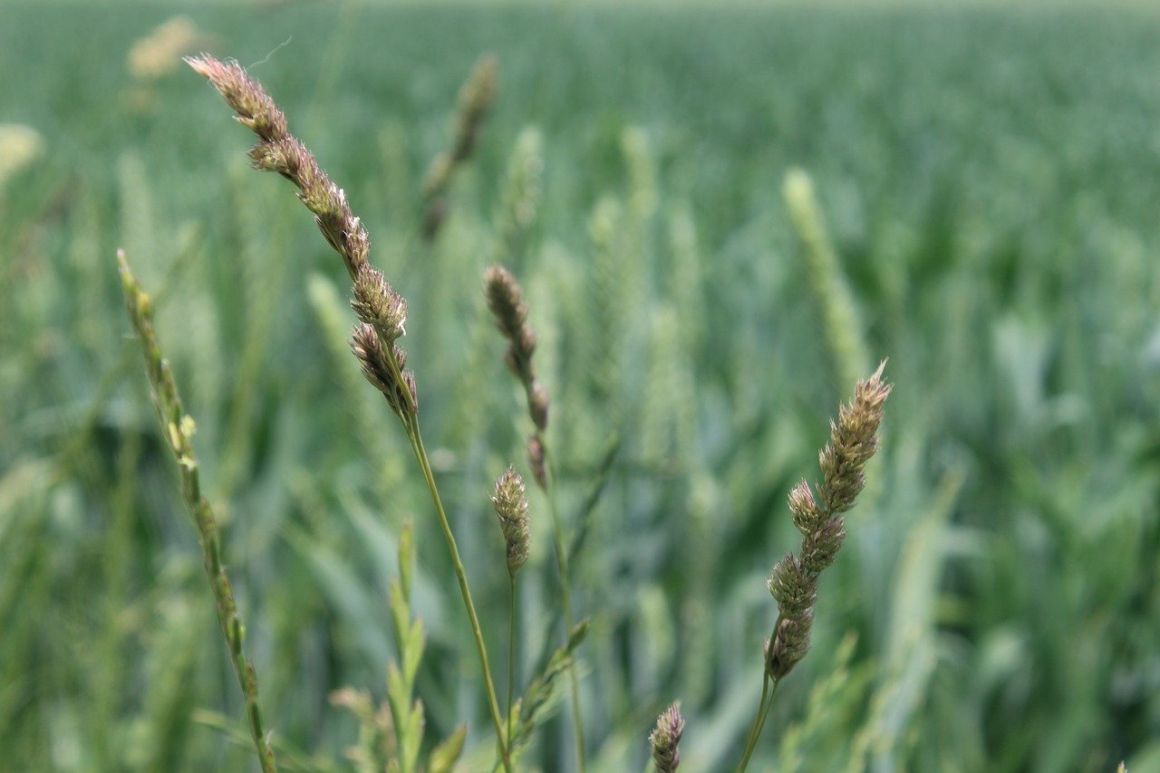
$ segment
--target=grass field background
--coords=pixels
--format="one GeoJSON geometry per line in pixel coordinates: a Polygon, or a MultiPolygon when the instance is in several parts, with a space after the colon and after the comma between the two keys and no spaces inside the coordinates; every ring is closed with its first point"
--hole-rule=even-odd
{"type": "MultiPolygon", "coordinates": [[[[821,586],[812,652],[782,687],[753,769],[1003,771],[1160,770],[1160,44],[1160,12],[1136,7],[655,7],[309,4],[266,7],[0,4],[0,122],[35,128],[43,153],[0,185],[0,768],[15,770],[241,770],[252,764],[237,693],[120,295],[113,252],[123,246],[146,287],[158,291],[158,330],[197,424],[203,478],[224,521],[227,556],[282,760],[321,770],[355,740],[356,722],[327,704],[330,691],[351,684],[381,695],[393,641],[386,599],[399,524],[413,517],[420,547],[416,608],[431,638],[418,683],[433,740],[470,721],[469,743],[486,758],[492,744],[469,635],[426,493],[393,416],[362,380],[343,340],[352,323],[343,271],[283,182],[246,170],[247,135],[203,81],[184,69],[147,81],[129,74],[125,57],[133,42],[180,10],[207,36],[206,48],[252,66],[370,229],[374,260],[411,303],[406,342],[418,379],[424,423],[497,663],[506,631],[506,567],[487,496],[497,473],[523,458],[524,411],[481,300],[482,269],[500,257],[522,278],[539,334],[567,524],[587,537],[575,569],[576,605],[594,624],[580,655],[592,770],[641,770],[655,713],[678,697],[687,719],[683,771],[730,769],[760,693],[761,647],[777,612],[763,584],[772,564],[798,544],[784,498],[797,478],[817,478],[816,453],[852,368],[890,357],[886,437],[864,502],[851,514],[847,547],[821,586]],[[501,89],[474,160],[454,182],[446,230],[431,249],[416,239],[422,171],[448,141],[457,88],[483,51],[498,55],[501,89]],[[809,171],[853,300],[855,355],[837,359],[781,189],[792,166],[809,171]],[[514,254],[498,240],[510,155],[528,126],[542,136],[543,178],[538,219],[514,254]]],[[[520,614],[529,669],[556,607],[545,503],[532,498],[534,552],[520,614]]],[[[529,761],[557,771],[572,762],[563,716],[547,726],[529,761]]]]}

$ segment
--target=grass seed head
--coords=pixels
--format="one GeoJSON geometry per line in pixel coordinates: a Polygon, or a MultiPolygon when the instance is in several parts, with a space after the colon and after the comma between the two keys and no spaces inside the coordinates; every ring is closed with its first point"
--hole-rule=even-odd
{"type": "Polygon", "coordinates": [[[513,577],[526,561],[529,553],[529,544],[528,505],[526,497],[526,487],[522,478],[511,466],[496,481],[495,492],[491,499],[498,518],[507,549],[507,563],[509,574],[513,577]]]}
{"type": "Polygon", "coordinates": [[[684,731],[685,721],[679,710],[679,703],[674,702],[664,711],[658,717],[656,726],[649,738],[654,763],[658,773],[673,773],[679,767],[680,761],[679,744],[684,731]]]}
{"type": "Polygon", "coordinates": [[[823,479],[816,499],[808,482],[799,482],[789,493],[789,506],[795,526],[803,535],[799,553],[788,555],[775,566],[767,585],[780,609],[772,639],[765,647],[766,672],[771,678],[779,679],[787,675],[808,651],[819,574],[834,562],[846,536],[845,521],[839,514],[849,509],[865,484],[864,467],[878,447],[877,433],[891,386],[882,380],[885,361],[869,378],[857,384],[853,401],[840,407],[837,419],[831,422],[831,438],[819,456],[823,479]]]}

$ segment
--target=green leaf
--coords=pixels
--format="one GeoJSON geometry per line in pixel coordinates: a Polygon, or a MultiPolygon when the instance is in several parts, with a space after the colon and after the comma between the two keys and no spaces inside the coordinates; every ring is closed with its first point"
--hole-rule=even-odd
{"type": "Polygon", "coordinates": [[[401,733],[399,755],[404,773],[409,773],[414,770],[423,737],[424,727],[424,716],[423,705],[421,701],[416,700],[411,709],[406,715],[406,730],[401,733]]]}
{"type": "Polygon", "coordinates": [[[403,672],[408,689],[412,689],[425,646],[425,639],[424,628],[421,620],[416,619],[411,622],[401,654],[403,661],[403,672]]]}
{"type": "Polygon", "coordinates": [[[554,704],[557,697],[559,678],[572,664],[574,651],[583,641],[589,631],[589,620],[585,618],[573,628],[566,643],[556,650],[549,659],[543,670],[530,683],[522,699],[519,712],[518,725],[511,743],[513,751],[517,751],[529,741],[536,727],[546,716],[554,704]]]}
{"type": "Polygon", "coordinates": [[[451,735],[432,750],[428,758],[427,773],[451,773],[463,750],[468,727],[464,724],[458,727],[451,735]]]}

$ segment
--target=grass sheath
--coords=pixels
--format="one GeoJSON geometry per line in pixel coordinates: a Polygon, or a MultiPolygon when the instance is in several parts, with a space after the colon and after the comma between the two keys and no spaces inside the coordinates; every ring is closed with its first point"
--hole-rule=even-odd
{"type": "Polygon", "coordinates": [[[761,734],[778,686],[808,651],[819,574],[835,560],[845,537],[845,522],[841,514],[849,510],[865,485],[864,467],[878,448],[877,434],[892,387],[882,379],[885,366],[884,360],[870,377],[857,383],[854,398],[849,404],[840,406],[837,418],[830,423],[831,438],[818,457],[823,479],[815,495],[807,481],[800,481],[789,493],[789,506],[794,524],[803,537],[798,554],[788,554],[775,567],[766,585],[779,606],[779,613],[765,648],[762,693],[738,770],[746,770],[761,734]]]}
{"type": "Polygon", "coordinates": [[[232,666],[245,700],[248,725],[263,773],[272,773],[277,770],[274,753],[262,719],[258,695],[258,683],[255,669],[244,653],[244,630],[223,560],[219,531],[213,510],[201,492],[198,464],[192,446],[195,425],[191,417],[186,414],[168,361],[164,358],[154,329],[152,300],[142,289],[130,269],[123,251],[118,251],[117,258],[129,315],[139,337],[152,394],[162,425],[163,432],[180,471],[182,496],[196,527],[203,556],[203,564],[215,598],[217,615],[225,638],[232,666]]]}
{"type": "Polygon", "coordinates": [[[418,416],[418,393],[414,375],[406,369],[406,352],[395,342],[405,334],[406,302],[369,262],[370,239],[359,218],[352,213],[344,192],[324,172],[308,149],[288,131],[286,117],[259,83],[235,62],[223,62],[205,54],[184,60],[194,71],[208,79],[234,111],[238,121],[256,134],[259,140],[249,153],[254,168],[276,172],[298,187],[298,198],[313,215],[317,226],[329,245],[340,255],[355,288],[351,306],[361,320],[353,334],[352,350],[361,363],[364,375],[383,395],[402,424],[427,485],[448,550],[480,660],[487,701],[498,743],[503,767],[510,772],[511,763],[483,634],[464,568],[423,441],[418,416]]]}

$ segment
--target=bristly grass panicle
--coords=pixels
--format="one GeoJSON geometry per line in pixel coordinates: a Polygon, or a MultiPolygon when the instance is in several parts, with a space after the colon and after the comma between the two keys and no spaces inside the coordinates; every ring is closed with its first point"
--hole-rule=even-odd
{"type": "Polygon", "coordinates": [[[359,218],[353,215],[344,193],[323,171],[307,148],[288,131],[286,118],[259,83],[249,77],[237,62],[225,63],[207,55],[185,59],[193,70],[208,79],[234,110],[238,121],[252,130],[260,138],[249,154],[256,169],[275,171],[298,186],[298,197],[311,212],[324,238],[343,259],[354,286],[352,307],[361,320],[353,332],[352,349],[362,366],[364,375],[383,395],[402,423],[427,486],[447,546],[479,658],[488,706],[498,742],[499,761],[505,770],[511,772],[511,760],[501,717],[483,633],[453,531],[443,505],[419,425],[417,391],[413,374],[405,370],[406,354],[395,342],[403,335],[407,308],[403,299],[369,263],[370,239],[359,218]]]}
{"type": "Polygon", "coordinates": [[[816,498],[806,480],[799,482],[789,494],[789,505],[795,525],[803,536],[798,555],[789,555],[776,565],[767,584],[779,607],[779,618],[766,654],[766,667],[771,678],[780,679],[790,672],[808,650],[818,575],[834,561],[845,537],[845,523],[840,514],[850,509],[865,484],[864,467],[878,448],[877,432],[883,416],[884,405],[893,387],[881,379],[886,365],[884,360],[872,376],[857,384],[853,401],[840,407],[837,419],[831,421],[831,439],[819,455],[822,478],[816,498]]]}
{"type": "Polygon", "coordinates": [[[404,371],[406,355],[394,342],[405,333],[406,302],[369,262],[370,240],[361,220],[352,213],[344,191],[329,178],[303,143],[290,133],[286,117],[259,83],[252,79],[237,62],[223,62],[208,55],[185,58],[186,63],[215,87],[234,111],[237,121],[255,133],[260,141],[248,152],[254,168],[278,173],[296,185],[298,197],[314,215],[316,224],[327,242],[342,258],[354,285],[353,308],[366,327],[358,326],[353,333],[352,348],[368,380],[383,393],[393,411],[402,419],[417,410],[418,400],[414,374],[404,371]]]}
{"type": "Polygon", "coordinates": [[[845,522],[841,514],[849,510],[865,485],[864,467],[878,448],[878,431],[892,386],[883,380],[885,359],[870,377],[857,383],[853,401],[840,407],[837,418],[830,423],[830,440],[818,456],[822,477],[817,496],[805,480],[792,487],[788,500],[794,525],[803,535],[798,553],[786,555],[774,568],[766,584],[778,605],[779,612],[770,637],[765,643],[762,688],[758,709],[750,728],[738,771],[745,771],[756,747],[778,686],[808,652],[820,573],[835,560],[845,538],[845,522]]]}
{"type": "Polygon", "coordinates": [[[653,760],[657,773],[674,773],[680,765],[679,745],[684,731],[685,721],[679,710],[679,702],[675,702],[658,716],[656,726],[649,737],[653,760]]]}
{"type": "Polygon", "coordinates": [[[493,314],[498,329],[510,345],[504,357],[508,367],[524,387],[527,397],[529,414],[537,429],[541,432],[547,429],[550,398],[546,389],[536,377],[533,361],[537,340],[534,332],[527,321],[528,309],[523,299],[523,291],[515,277],[505,267],[494,265],[485,272],[485,291],[489,307],[493,314]]]}
{"type": "Polygon", "coordinates": [[[528,505],[524,481],[514,468],[509,466],[496,482],[494,494],[491,499],[506,543],[507,563],[509,573],[513,578],[529,557],[529,530],[528,505]]]}

